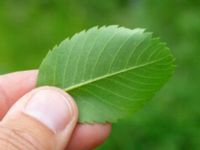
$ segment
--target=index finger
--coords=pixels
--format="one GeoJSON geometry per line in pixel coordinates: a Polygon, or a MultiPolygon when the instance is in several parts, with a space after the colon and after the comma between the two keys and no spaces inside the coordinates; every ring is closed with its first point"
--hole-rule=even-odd
{"type": "Polygon", "coordinates": [[[0,121],[6,113],[13,104],[21,97],[26,93],[30,91],[34,88],[35,88],[37,77],[38,71],[36,70],[33,70],[29,71],[25,71],[12,73],[5,75],[1,75],[0,78],[0,121]]]}

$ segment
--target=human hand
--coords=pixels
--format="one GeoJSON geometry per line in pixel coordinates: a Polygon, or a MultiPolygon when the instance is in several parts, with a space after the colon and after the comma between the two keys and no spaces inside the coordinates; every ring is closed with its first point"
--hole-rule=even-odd
{"type": "Polygon", "coordinates": [[[91,150],[102,144],[104,140],[108,137],[111,127],[109,124],[96,124],[92,125],[86,124],[77,124],[78,112],[76,105],[72,97],[61,90],[53,87],[47,87],[35,88],[38,71],[24,71],[1,76],[0,77],[0,148],[3,150],[16,150],[14,149],[26,150],[91,150]]]}

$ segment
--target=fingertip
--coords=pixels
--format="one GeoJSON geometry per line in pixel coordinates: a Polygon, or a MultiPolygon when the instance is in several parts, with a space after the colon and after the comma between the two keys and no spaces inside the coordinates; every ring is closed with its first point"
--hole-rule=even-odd
{"type": "Polygon", "coordinates": [[[25,105],[24,113],[35,118],[44,124],[51,129],[56,133],[61,131],[65,129],[67,125],[71,123],[73,121],[74,125],[77,122],[78,114],[76,105],[72,97],[62,90],[55,87],[50,87],[46,86],[44,87],[40,87],[32,91],[31,98],[28,99],[25,105]]]}
{"type": "Polygon", "coordinates": [[[90,133],[92,137],[96,137],[94,144],[95,145],[100,145],[109,137],[111,130],[111,126],[112,128],[111,124],[107,124],[109,123],[105,124],[100,124],[88,125],[88,131],[90,127],[91,128],[92,128],[93,131],[90,133]]]}
{"type": "Polygon", "coordinates": [[[67,146],[67,150],[75,150],[73,149],[82,150],[93,149],[104,143],[104,142],[108,137],[111,131],[111,124],[78,124],[73,134],[70,142],[68,148],[67,146]]]}
{"type": "Polygon", "coordinates": [[[76,103],[72,96],[68,94],[68,93],[61,89],[56,87],[50,86],[42,86],[44,87],[40,87],[36,89],[43,90],[51,90],[56,91],[61,94],[64,95],[70,104],[71,107],[74,114],[73,113],[74,117],[78,118],[78,112],[79,114],[78,109],[78,108],[76,103]]]}
{"type": "Polygon", "coordinates": [[[35,69],[35,70],[20,71],[9,73],[4,75],[0,75],[1,78],[17,78],[28,77],[33,76],[31,77],[36,77],[37,76],[39,71],[35,69]]]}
{"type": "Polygon", "coordinates": [[[36,70],[32,70],[30,71],[26,71],[11,73],[5,75],[1,75],[0,78],[0,121],[9,109],[16,101],[18,99],[28,92],[32,90],[35,86],[37,78],[38,71],[36,70]]]}

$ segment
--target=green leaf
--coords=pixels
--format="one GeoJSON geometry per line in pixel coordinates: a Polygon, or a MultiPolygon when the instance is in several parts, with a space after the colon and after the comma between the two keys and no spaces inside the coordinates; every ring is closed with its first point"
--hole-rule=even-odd
{"type": "Polygon", "coordinates": [[[96,122],[115,122],[119,119],[132,115],[139,108],[148,100],[154,96],[155,92],[159,90],[172,74],[174,70],[174,59],[166,45],[157,38],[152,38],[152,33],[145,33],[143,29],[135,29],[133,30],[113,25],[106,27],[104,26],[100,28],[94,27],[87,31],[83,31],[75,35],[70,39],[66,39],[58,46],[54,47],[52,51],[50,51],[42,63],[39,70],[38,86],[49,85],[61,88],[73,96],[79,108],[79,121],[91,123],[96,122]]]}

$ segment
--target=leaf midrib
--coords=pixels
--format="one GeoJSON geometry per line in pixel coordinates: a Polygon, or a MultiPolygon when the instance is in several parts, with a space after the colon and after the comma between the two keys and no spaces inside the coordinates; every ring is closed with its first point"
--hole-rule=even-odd
{"type": "Polygon", "coordinates": [[[107,74],[103,76],[98,77],[93,79],[88,80],[84,82],[82,82],[76,85],[74,85],[70,87],[63,89],[67,92],[68,92],[80,87],[94,82],[101,80],[105,78],[107,78],[121,73],[132,70],[148,66],[149,65],[156,63],[163,60],[164,59],[168,57],[169,57],[169,55],[165,57],[163,57],[163,58],[148,62],[149,63],[140,64],[142,65],[135,66],[121,70],[113,73],[107,74]]]}

